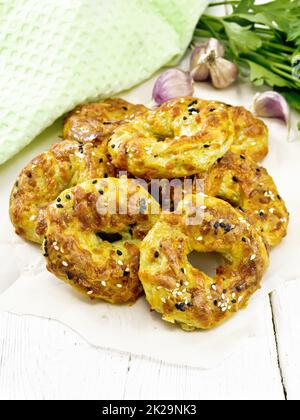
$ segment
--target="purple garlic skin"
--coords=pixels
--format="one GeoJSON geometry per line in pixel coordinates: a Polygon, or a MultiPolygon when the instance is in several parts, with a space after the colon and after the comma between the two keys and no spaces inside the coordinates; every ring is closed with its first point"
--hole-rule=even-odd
{"type": "Polygon", "coordinates": [[[283,120],[288,126],[290,122],[290,109],[288,104],[284,97],[278,93],[273,91],[269,91],[261,94],[259,93],[255,96],[254,100],[254,104],[253,108],[257,116],[262,117],[271,118],[275,118],[283,120]]]}
{"type": "Polygon", "coordinates": [[[190,74],[179,69],[169,69],[160,75],[157,80],[154,87],[153,92],[153,100],[159,105],[169,100],[174,99],[180,97],[189,96],[193,96],[194,92],[193,80],[190,74]]]}

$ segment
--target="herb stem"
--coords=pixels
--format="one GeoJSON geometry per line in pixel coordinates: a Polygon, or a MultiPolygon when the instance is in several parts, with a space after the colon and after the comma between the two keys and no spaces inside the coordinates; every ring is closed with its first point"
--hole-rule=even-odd
{"type": "Polygon", "coordinates": [[[235,0],[235,1],[233,0],[231,1],[226,1],[218,2],[214,3],[214,2],[209,4],[209,7],[213,7],[227,5],[237,5],[241,2],[235,0]]]}

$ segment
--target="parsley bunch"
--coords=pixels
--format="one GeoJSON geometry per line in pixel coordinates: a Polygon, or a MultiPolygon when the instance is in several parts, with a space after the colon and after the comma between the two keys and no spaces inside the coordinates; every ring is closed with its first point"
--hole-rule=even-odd
{"type": "Polygon", "coordinates": [[[194,34],[195,38],[214,37],[222,41],[226,48],[228,57],[239,65],[242,74],[250,78],[251,82],[257,86],[268,85],[284,95],[292,107],[300,111],[300,0],[275,0],[265,4],[257,5],[255,0],[241,0],[239,1],[226,1],[215,3],[211,3],[210,7],[224,5],[231,5],[233,9],[232,14],[224,17],[218,17],[207,15],[201,17],[194,34]]]}

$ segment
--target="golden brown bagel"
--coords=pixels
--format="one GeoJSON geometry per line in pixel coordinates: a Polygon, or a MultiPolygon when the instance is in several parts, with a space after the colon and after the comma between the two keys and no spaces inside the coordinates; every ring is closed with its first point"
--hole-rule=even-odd
{"type": "Polygon", "coordinates": [[[65,141],[54,145],[47,151],[34,158],[21,172],[16,183],[13,188],[10,200],[10,217],[17,234],[30,241],[42,244],[45,228],[44,210],[62,191],[88,179],[102,177],[115,176],[115,169],[110,163],[103,149],[103,146],[90,143],[82,145],[74,141],[65,141]]]}
{"type": "Polygon", "coordinates": [[[44,245],[44,252],[47,262],[48,270],[84,294],[92,298],[101,299],[113,303],[120,303],[133,302],[141,295],[142,289],[138,276],[140,248],[141,242],[157,220],[160,209],[158,204],[135,180],[109,178],[88,181],[64,192],[57,201],[48,207],[47,216],[47,230],[44,245]],[[114,211],[120,208],[124,209],[124,214],[114,211]],[[147,214],[151,207],[152,215],[147,214]]]}
{"type": "Polygon", "coordinates": [[[226,202],[210,197],[202,198],[198,207],[194,206],[196,195],[188,197],[178,208],[182,210],[182,214],[167,213],[162,215],[159,221],[149,233],[143,242],[141,249],[141,258],[139,275],[151,308],[161,314],[164,320],[172,323],[177,322],[186,330],[199,329],[208,329],[216,326],[228,319],[240,309],[246,306],[251,295],[260,288],[261,279],[268,266],[268,254],[263,241],[254,228],[232,207],[226,202]],[[215,278],[211,278],[204,273],[196,269],[189,263],[188,256],[193,250],[200,253],[217,252],[223,256],[224,262],[217,270],[215,278]],[[194,225],[188,224],[189,218],[194,218],[196,209],[200,211],[200,217],[194,221],[194,225]]]}
{"type": "Polygon", "coordinates": [[[245,154],[249,157],[258,162],[263,160],[267,155],[269,150],[268,141],[268,129],[265,123],[261,120],[257,118],[250,112],[243,107],[232,107],[231,112],[235,127],[235,140],[231,148],[232,151],[238,154],[245,154]]]}
{"type": "Polygon", "coordinates": [[[165,178],[170,179],[192,175],[208,169],[229,150],[235,138],[234,125],[231,115],[231,107],[220,103],[200,100],[193,98],[179,98],[163,104],[157,110],[144,112],[128,123],[116,129],[109,143],[109,152],[112,157],[112,162],[117,168],[128,171],[134,175],[148,180],[154,178],[165,178]]]}
{"type": "Polygon", "coordinates": [[[118,126],[126,120],[129,120],[138,114],[147,110],[143,105],[135,105],[121,99],[109,99],[99,103],[83,104],[70,113],[64,122],[63,135],[64,139],[77,141],[82,143],[94,141],[96,139],[100,140],[108,138],[118,126]]]}
{"type": "Polygon", "coordinates": [[[203,176],[205,194],[222,199],[228,202],[240,210],[252,226],[256,228],[265,241],[268,247],[275,247],[286,236],[287,232],[289,218],[289,214],[283,200],[279,194],[276,186],[273,180],[266,170],[251,159],[245,155],[238,155],[229,151],[225,156],[218,161],[208,173],[203,176]]]}

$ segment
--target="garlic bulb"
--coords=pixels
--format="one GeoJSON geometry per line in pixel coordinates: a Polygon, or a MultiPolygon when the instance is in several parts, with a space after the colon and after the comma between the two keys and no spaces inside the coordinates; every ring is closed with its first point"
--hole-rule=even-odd
{"type": "Polygon", "coordinates": [[[277,118],[283,120],[288,126],[290,123],[290,109],[288,104],[284,97],[278,93],[273,91],[269,91],[261,94],[260,93],[255,96],[254,101],[254,110],[257,115],[261,117],[272,118],[277,118]]]}
{"type": "Polygon", "coordinates": [[[192,53],[190,65],[191,74],[194,80],[198,82],[208,80],[210,75],[210,71],[207,62],[210,53],[214,52],[216,57],[224,57],[225,53],[225,50],[223,46],[218,40],[214,38],[210,38],[207,43],[200,44],[195,47],[192,53]]]}
{"type": "Polygon", "coordinates": [[[154,87],[153,92],[153,98],[155,102],[159,105],[171,99],[187,96],[193,96],[194,90],[193,84],[193,80],[190,74],[181,70],[177,69],[170,69],[161,74],[161,75],[157,80],[154,87]]]}
{"type": "Polygon", "coordinates": [[[228,87],[234,83],[237,79],[239,74],[239,70],[237,65],[221,57],[217,57],[213,51],[209,55],[207,62],[213,86],[218,89],[223,89],[228,87]]]}

